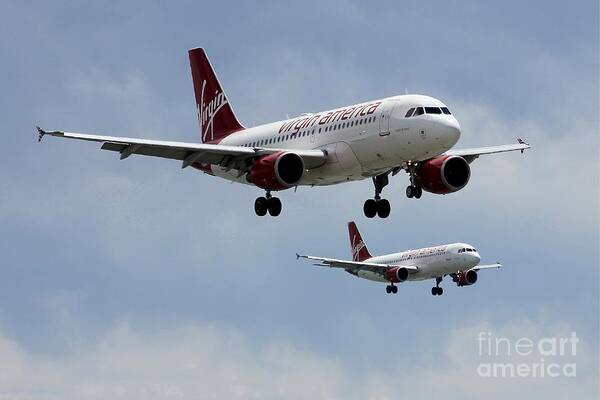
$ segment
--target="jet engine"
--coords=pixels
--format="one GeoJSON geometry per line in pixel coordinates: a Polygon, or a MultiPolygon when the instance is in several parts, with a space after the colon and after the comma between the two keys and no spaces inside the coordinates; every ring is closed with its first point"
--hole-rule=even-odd
{"type": "Polygon", "coordinates": [[[457,286],[467,286],[472,285],[476,282],[478,278],[478,273],[474,270],[469,270],[465,272],[460,272],[456,273],[453,277],[453,281],[456,282],[457,286]]]}
{"type": "Polygon", "coordinates": [[[390,282],[396,283],[403,282],[408,278],[409,273],[407,269],[403,267],[392,267],[385,272],[385,278],[390,282]]]}
{"type": "Polygon", "coordinates": [[[299,155],[289,152],[279,152],[256,159],[251,167],[247,177],[248,181],[263,189],[270,190],[282,190],[294,186],[299,182],[303,175],[305,170],[304,161],[299,155]]]}
{"type": "Polygon", "coordinates": [[[470,167],[468,162],[463,158],[459,156],[454,156],[442,155],[431,159],[421,164],[417,172],[417,180],[422,189],[432,193],[441,194],[446,194],[458,191],[464,187],[468,183],[470,176],[470,167]]]}

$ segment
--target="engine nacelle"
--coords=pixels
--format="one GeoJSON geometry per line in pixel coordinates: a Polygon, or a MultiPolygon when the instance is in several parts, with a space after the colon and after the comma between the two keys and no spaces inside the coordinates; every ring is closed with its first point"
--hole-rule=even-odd
{"type": "Polygon", "coordinates": [[[456,273],[453,277],[453,281],[456,282],[457,286],[467,286],[472,285],[477,282],[478,277],[478,273],[474,270],[469,270],[465,272],[460,272],[456,273]]]}
{"type": "Polygon", "coordinates": [[[407,269],[403,267],[392,267],[385,272],[385,276],[386,280],[387,280],[394,283],[398,283],[406,281],[408,277],[409,273],[407,269]]]}
{"type": "Polygon", "coordinates": [[[470,167],[468,162],[463,158],[459,156],[453,156],[443,155],[428,160],[421,165],[417,172],[417,180],[422,189],[432,193],[441,194],[446,194],[458,191],[464,187],[468,183],[470,176],[470,167]]]}
{"type": "Polygon", "coordinates": [[[301,179],[305,171],[304,160],[298,155],[291,152],[278,152],[273,154],[261,157],[254,162],[247,177],[248,181],[263,189],[270,190],[282,190],[296,185],[301,179]]]}

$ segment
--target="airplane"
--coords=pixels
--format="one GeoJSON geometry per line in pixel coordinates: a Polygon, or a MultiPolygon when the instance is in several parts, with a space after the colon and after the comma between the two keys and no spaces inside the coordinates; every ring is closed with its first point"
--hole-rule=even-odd
{"type": "Polygon", "coordinates": [[[189,57],[195,96],[201,143],[156,140],[56,131],[45,131],[37,126],[39,142],[46,135],[101,143],[101,149],[119,152],[121,161],[134,154],[180,160],[182,168],[192,167],[205,173],[239,183],[253,185],[265,191],[265,196],[258,197],[253,205],[257,216],[278,216],[283,208],[279,198],[272,196],[272,192],[302,186],[316,186],[331,185],[371,178],[375,189],[374,196],[364,202],[363,211],[366,217],[388,218],[391,210],[390,201],[381,197],[382,189],[388,185],[389,177],[403,170],[409,174],[410,184],[406,189],[407,198],[421,198],[423,191],[438,194],[448,194],[464,188],[471,178],[470,163],[482,155],[529,149],[529,145],[520,139],[516,144],[466,149],[452,149],[461,136],[460,124],[444,103],[432,97],[421,95],[400,95],[315,113],[305,113],[293,118],[248,128],[240,124],[203,48],[189,50],[189,57]]]}
{"type": "Polygon", "coordinates": [[[436,285],[431,290],[432,295],[443,295],[443,288],[439,286],[444,276],[450,276],[459,287],[474,285],[478,279],[478,271],[488,269],[496,269],[502,267],[500,263],[485,265],[479,265],[480,255],[473,246],[465,243],[454,243],[406,251],[379,256],[372,256],[366,246],[355,223],[351,220],[348,224],[349,237],[352,255],[352,260],[345,260],[296,254],[297,259],[301,258],[319,262],[313,265],[334,268],[341,268],[352,275],[369,280],[388,283],[386,287],[386,292],[396,294],[399,288],[395,284],[407,281],[417,281],[431,279],[436,279],[436,285]]]}

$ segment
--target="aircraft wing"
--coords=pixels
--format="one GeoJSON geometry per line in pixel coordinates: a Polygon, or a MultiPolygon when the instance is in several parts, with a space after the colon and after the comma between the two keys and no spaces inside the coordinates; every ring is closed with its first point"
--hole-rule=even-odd
{"type": "Polygon", "coordinates": [[[218,165],[232,169],[244,169],[246,165],[245,160],[282,151],[292,151],[300,156],[308,169],[319,167],[326,162],[327,154],[321,150],[298,150],[267,148],[255,148],[240,146],[163,141],[123,137],[105,136],[90,134],[65,132],[61,131],[45,131],[38,127],[39,140],[46,135],[71,139],[75,139],[102,143],[101,149],[115,151],[120,153],[120,159],[124,159],[134,154],[173,159],[182,161],[182,169],[194,163],[200,163],[218,165]]]}
{"type": "Polygon", "coordinates": [[[498,263],[494,263],[496,264],[484,265],[479,265],[475,267],[471,268],[471,270],[477,271],[485,269],[497,269],[502,267],[502,264],[498,263]]]}
{"type": "Polygon", "coordinates": [[[504,152],[515,151],[523,151],[530,148],[531,146],[522,140],[518,138],[518,144],[511,144],[495,146],[482,147],[478,148],[448,150],[445,154],[450,155],[460,156],[464,158],[467,162],[471,163],[481,155],[492,154],[504,152]]]}
{"type": "MultiPolygon", "coordinates": [[[[305,255],[296,254],[297,258],[304,258],[306,259],[320,262],[320,264],[315,264],[313,265],[337,268],[341,268],[355,272],[363,270],[364,271],[369,271],[383,275],[387,269],[398,265],[395,265],[376,263],[343,260],[305,255]]],[[[417,272],[419,267],[411,266],[401,266],[411,272],[417,272]]]]}

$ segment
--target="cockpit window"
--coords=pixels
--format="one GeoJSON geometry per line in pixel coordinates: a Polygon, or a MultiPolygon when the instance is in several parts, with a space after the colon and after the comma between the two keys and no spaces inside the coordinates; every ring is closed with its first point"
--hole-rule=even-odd
{"type": "Polygon", "coordinates": [[[450,115],[451,113],[447,107],[441,107],[442,112],[447,115],[450,115]]]}
{"type": "Polygon", "coordinates": [[[416,109],[413,115],[414,116],[416,116],[424,114],[424,112],[423,107],[420,107],[416,108],[416,109]]]}
{"type": "Polygon", "coordinates": [[[411,117],[415,108],[410,108],[412,109],[409,109],[405,116],[405,118],[411,117]]]}
{"type": "Polygon", "coordinates": [[[439,107],[425,107],[425,110],[427,114],[441,114],[441,111],[439,107]]]}

